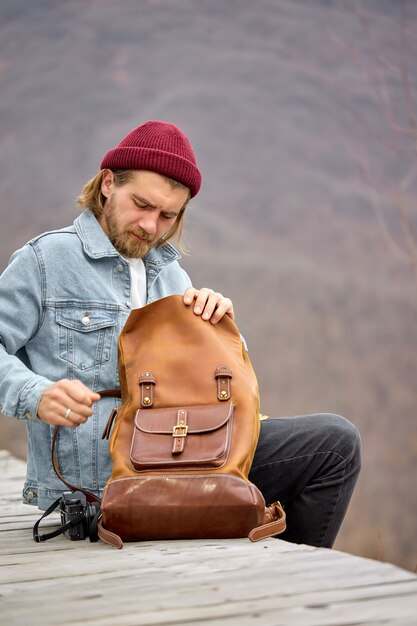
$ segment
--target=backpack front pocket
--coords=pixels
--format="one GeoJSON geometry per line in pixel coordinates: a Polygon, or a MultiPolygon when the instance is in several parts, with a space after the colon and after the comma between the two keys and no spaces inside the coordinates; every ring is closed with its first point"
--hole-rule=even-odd
{"type": "Polygon", "coordinates": [[[230,446],[233,422],[234,406],[232,402],[218,404],[148,409],[139,409],[136,413],[130,456],[133,468],[137,471],[152,470],[175,470],[179,467],[188,467],[192,469],[211,469],[221,467],[226,462],[230,446]]]}

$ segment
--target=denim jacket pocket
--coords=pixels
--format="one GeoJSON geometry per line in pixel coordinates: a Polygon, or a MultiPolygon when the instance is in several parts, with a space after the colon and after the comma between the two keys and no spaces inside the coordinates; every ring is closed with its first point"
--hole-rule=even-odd
{"type": "Polygon", "coordinates": [[[60,358],[68,362],[78,369],[84,371],[92,368],[109,360],[117,319],[117,311],[109,309],[93,307],[86,305],[56,307],[56,322],[58,326],[59,348],[60,358]]]}

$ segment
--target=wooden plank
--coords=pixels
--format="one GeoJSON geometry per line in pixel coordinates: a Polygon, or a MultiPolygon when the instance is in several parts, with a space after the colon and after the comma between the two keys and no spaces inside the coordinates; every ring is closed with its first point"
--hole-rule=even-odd
{"type": "Polygon", "coordinates": [[[62,578],[73,576],[72,563],[62,563],[62,549],[76,554],[78,576],[87,575],[91,572],[90,556],[93,550],[95,559],[94,568],[94,575],[111,571],[115,567],[128,568],[129,573],[140,573],[143,567],[147,568],[150,575],[155,569],[158,573],[161,568],[173,575],[186,575],[189,564],[199,555],[199,561],[193,564],[193,572],[209,576],[211,572],[227,574],[238,573],[241,567],[246,565],[247,561],[256,558],[256,569],[269,568],[271,559],[278,559],[280,567],[285,568],[285,577],[298,576],[301,571],[306,582],[310,579],[314,581],[317,571],[337,577],[341,577],[350,584],[354,581],[359,580],[364,573],[384,579],[388,575],[390,580],[409,580],[411,573],[392,566],[354,557],[350,559],[340,553],[327,554],[298,551],[286,554],[281,552],[277,546],[271,546],[270,554],[260,553],[257,545],[247,545],[244,540],[238,540],[238,553],[225,549],[219,554],[216,545],[207,545],[199,541],[193,541],[191,546],[182,554],[168,548],[162,550],[157,543],[151,545],[148,551],[140,547],[145,544],[139,544],[139,549],[133,549],[137,544],[127,544],[121,553],[105,546],[95,546],[86,542],[59,542],[53,551],[48,550],[37,553],[37,545],[27,538],[29,554],[6,555],[0,558],[0,565],[15,568],[5,577],[4,570],[0,574],[0,582],[23,581],[37,579],[42,575],[53,576],[56,569],[62,578]],[[36,553],[36,564],[30,569],[32,562],[36,553]],[[347,572],[348,567],[353,571],[347,572]]]}
{"type": "Polygon", "coordinates": [[[293,544],[273,539],[254,544],[245,539],[225,540],[148,542],[127,544],[121,552],[101,543],[92,545],[89,541],[71,542],[64,536],[38,545],[32,541],[32,526],[40,514],[37,509],[22,504],[18,495],[25,469],[24,464],[0,453],[0,471],[4,468],[4,481],[0,488],[0,623],[18,625],[93,624],[97,626],[155,625],[162,626],[189,624],[200,626],[211,624],[238,626],[257,624],[303,626],[346,626],[356,624],[399,626],[417,624],[417,575],[394,566],[334,551],[293,544]]]}
{"type": "MultiPolygon", "coordinates": [[[[30,561],[24,563],[27,584],[15,587],[12,583],[3,587],[5,598],[11,593],[15,598],[15,609],[20,606],[19,598],[22,594],[26,599],[42,597],[54,598],[49,604],[49,609],[55,616],[61,606],[70,606],[76,599],[80,606],[74,610],[81,620],[86,603],[91,613],[92,591],[101,598],[112,597],[110,621],[106,622],[109,606],[96,606],[93,611],[99,623],[110,623],[117,609],[119,623],[155,624],[197,622],[203,605],[205,621],[218,618],[219,602],[224,618],[232,619],[236,612],[241,616],[252,610],[252,605],[262,605],[262,615],[268,616],[273,610],[291,607],[307,606],[314,615],[332,599],[341,600],[348,594],[347,599],[383,597],[384,602],[389,592],[391,599],[401,596],[400,606],[391,605],[396,617],[401,616],[402,599],[410,594],[411,589],[416,596],[417,580],[411,573],[389,566],[349,556],[329,551],[285,551],[288,563],[280,562],[281,576],[271,561],[268,568],[262,562],[255,579],[253,569],[248,568],[248,554],[243,539],[230,542],[212,542],[210,546],[195,542],[167,542],[162,553],[158,546],[151,543],[141,544],[144,550],[137,549],[137,544],[129,545],[122,553],[111,549],[105,563],[91,562],[91,545],[84,542],[68,542],[78,553],[76,578],[74,575],[74,559],[51,571],[46,560],[39,568],[37,562],[29,572],[30,561]],[[330,565],[333,553],[342,562],[355,566],[355,575],[347,576],[345,568],[338,566],[323,571],[323,561],[330,565]],[[388,575],[389,579],[405,580],[389,587],[380,583],[388,575]],[[300,557],[289,574],[288,565],[295,556],[300,557]],[[57,574],[61,585],[59,595],[50,593],[57,589],[57,574]],[[139,593],[140,607],[133,600],[139,593]],[[150,611],[155,605],[159,607],[155,615],[150,611]],[[216,559],[213,550],[223,553],[216,559]],[[312,562],[303,566],[303,557],[312,562]],[[118,579],[114,580],[114,571],[118,571],[118,579]],[[132,622],[129,614],[133,611],[135,616],[132,622]],[[169,618],[163,614],[169,607],[169,618]],[[345,596],[340,596],[341,589],[345,589],[345,596]],[[161,589],[163,589],[163,599],[161,604],[161,589]],[[77,546],[83,544],[82,550],[77,546]]],[[[13,609],[13,604],[3,604],[3,608],[13,609]]],[[[250,544],[259,554],[258,544],[250,544]]]]}
{"type": "MultiPolygon", "coordinates": [[[[122,589],[116,584],[107,597],[100,588],[79,593],[76,587],[57,598],[55,605],[48,601],[48,612],[55,616],[55,621],[46,621],[47,615],[37,615],[31,623],[67,623],[66,618],[59,617],[61,610],[71,609],[71,615],[74,622],[105,624],[200,624],[218,620],[222,623],[235,623],[237,617],[242,623],[307,624],[364,624],[384,615],[385,624],[397,624],[398,618],[414,620],[415,608],[404,605],[403,599],[411,592],[415,595],[416,586],[385,588],[385,595],[381,598],[381,591],[374,594],[371,588],[365,590],[364,597],[358,598],[353,591],[341,597],[337,592],[332,595],[303,594],[273,593],[265,586],[260,588],[260,593],[256,594],[251,586],[245,585],[245,596],[233,597],[220,579],[216,588],[195,587],[167,592],[164,586],[158,586],[151,596],[141,590],[140,584],[136,586],[136,594],[125,593],[118,597],[122,589]],[[279,614],[280,622],[272,619],[279,614]],[[111,603],[105,602],[106,598],[111,598],[111,603]],[[203,614],[205,619],[200,622],[203,614]]],[[[13,623],[25,623],[24,618],[30,616],[30,609],[24,612],[22,621],[13,623]]],[[[34,602],[40,597],[37,592],[29,596],[34,602]]],[[[15,612],[19,611],[21,604],[16,597],[15,612]]]]}

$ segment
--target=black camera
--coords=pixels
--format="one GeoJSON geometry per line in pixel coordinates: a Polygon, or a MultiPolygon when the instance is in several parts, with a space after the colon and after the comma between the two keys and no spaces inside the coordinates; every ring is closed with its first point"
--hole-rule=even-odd
{"type": "Polygon", "coordinates": [[[60,502],[60,508],[61,522],[62,526],[70,525],[63,533],[71,540],[83,540],[90,536],[90,541],[96,541],[97,529],[97,519],[100,509],[100,504],[97,502],[88,503],[85,494],[79,491],[73,492],[68,491],[63,493],[60,502]]]}

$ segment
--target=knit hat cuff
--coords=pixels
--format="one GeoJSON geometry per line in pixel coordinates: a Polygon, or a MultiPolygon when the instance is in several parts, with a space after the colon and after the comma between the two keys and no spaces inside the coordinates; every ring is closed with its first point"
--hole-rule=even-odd
{"type": "Polygon", "coordinates": [[[194,197],[199,191],[201,184],[201,175],[195,164],[183,157],[157,149],[129,146],[119,146],[107,152],[101,164],[101,169],[140,169],[152,171],[169,177],[183,184],[189,188],[191,197],[194,197]]]}

